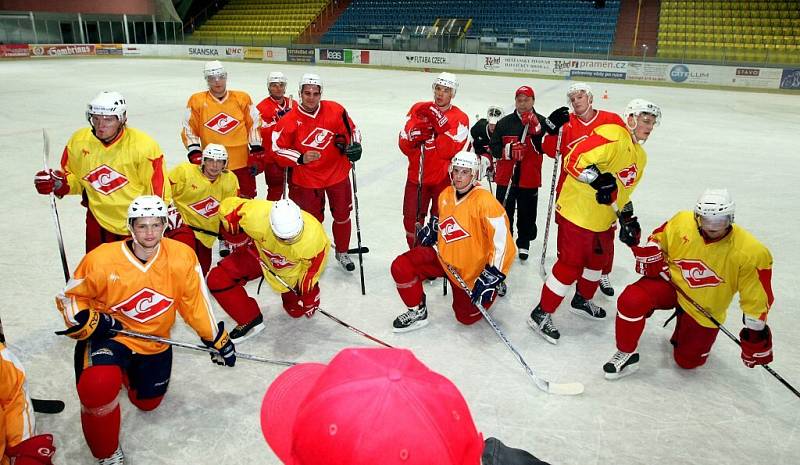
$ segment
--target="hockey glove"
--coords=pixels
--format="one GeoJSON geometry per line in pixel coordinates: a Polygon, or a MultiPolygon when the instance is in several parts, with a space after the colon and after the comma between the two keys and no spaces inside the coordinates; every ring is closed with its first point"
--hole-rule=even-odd
{"type": "Polygon", "coordinates": [[[304,316],[308,318],[312,318],[316,311],[319,307],[320,301],[319,288],[320,287],[316,286],[307,293],[302,295],[301,294],[298,303],[304,312],[304,316]]]}
{"type": "Polygon", "coordinates": [[[569,108],[564,106],[557,109],[552,112],[549,117],[545,119],[544,124],[546,130],[549,134],[553,135],[557,134],[561,126],[569,121],[569,108]]]}
{"type": "Polygon", "coordinates": [[[446,115],[437,107],[435,103],[429,103],[431,104],[424,105],[417,109],[416,116],[429,122],[432,125],[433,131],[438,135],[450,130],[450,123],[446,115]]]}
{"type": "Polygon", "coordinates": [[[471,297],[472,302],[476,305],[480,305],[484,307],[488,306],[494,299],[497,291],[497,287],[505,280],[506,276],[493,265],[489,266],[487,265],[481,273],[476,281],[472,290],[471,297]]]}
{"type": "Polygon", "coordinates": [[[188,160],[193,164],[200,165],[202,161],[202,152],[199,145],[193,144],[188,147],[189,151],[187,155],[188,160]]]}
{"type": "Polygon", "coordinates": [[[335,134],[334,139],[334,144],[339,150],[342,154],[345,154],[345,152],[347,145],[347,139],[345,135],[341,134],[335,134]]]}
{"type": "Polygon", "coordinates": [[[412,145],[416,147],[421,145],[434,136],[434,132],[432,127],[419,126],[415,126],[410,129],[408,133],[408,138],[412,145]]]}
{"type": "Polygon", "coordinates": [[[244,231],[234,234],[224,231],[221,235],[220,240],[226,244],[227,252],[223,255],[222,249],[219,256],[224,257],[234,252],[238,249],[249,247],[254,241],[244,231]]]}
{"type": "Polygon", "coordinates": [[[527,125],[529,128],[529,134],[533,134],[539,124],[538,119],[536,115],[533,111],[529,111],[520,114],[520,118],[523,126],[527,125]]]}
{"type": "Polygon", "coordinates": [[[8,456],[15,465],[52,465],[52,458],[56,450],[53,444],[53,436],[50,434],[44,434],[31,437],[11,447],[7,448],[4,455],[8,456]]]}
{"type": "Polygon", "coordinates": [[[168,230],[173,231],[183,226],[184,224],[182,217],[180,213],[174,204],[170,204],[167,211],[168,217],[168,230]]]}
{"type": "Polygon", "coordinates": [[[740,331],[741,347],[741,357],[744,364],[751,369],[757,365],[765,365],[773,361],[772,342],[772,337],[770,328],[766,325],[763,330],[758,331],[745,327],[740,331]]]}
{"type": "Polygon", "coordinates": [[[74,317],[77,322],[77,324],[65,330],[54,332],[58,335],[65,335],[77,340],[85,340],[90,339],[98,340],[111,338],[116,335],[115,330],[123,330],[123,325],[109,314],[99,312],[91,309],[86,309],[78,312],[74,317]]]}
{"type": "Polygon", "coordinates": [[[202,339],[200,340],[209,348],[215,349],[217,353],[211,353],[211,359],[213,363],[220,365],[225,365],[231,367],[235,366],[236,358],[236,354],[234,345],[224,327],[224,322],[218,322],[218,332],[217,336],[213,342],[202,339]]]}
{"type": "Polygon", "coordinates": [[[416,236],[418,244],[425,247],[432,247],[437,244],[439,227],[438,217],[434,216],[431,216],[427,224],[416,232],[416,236]]]}
{"type": "Polygon", "coordinates": [[[659,277],[664,273],[668,272],[668,267],[664,258],[663,253],[659,247],[654,245],[644,246],[645,247],[635,246],[631,247],[636,261],[635,268],[636,272],[647,277],[659,277]]]}
{"type": "Polygon", "coordinates": [[[39,194],[48,195],[51,193],[61,197],[69,193],[69,186],[66,180],[65,175],[61,170],[43,170],[36,173],[34,180],[34,182],[36,189],[39,194]]]}
{"type": "Polygon", "coordinates": [[[617,188],[616,179],[612,173],[601,173],[595,180],[590,183],[590,186],[596,190],[596,200],[599,204],[610,205],[616,200],[617,188]]]}
{"type": "Polygon", "coordinates": [[[362,152],[362,148],[361,144],[357,142],[354,142],[347,146],[344,153],[351,162],[355,162],[361,159],[362,152]]]}
{"type": "Polygon", "coordinates": [[[633,210],[632,203],[628,202],[622,210],[619,216],[620,227],[619,236],[619,240],[630,247],[638,245],[641,238],[641,228],[638,222],[638,218],[633,215],[633,210]]]}
{"type": "Polygon", "coordinates": [[[261,173],[265,171],[267,162],[266,157],[266,153],[263,149],[260,151],[254,151],[251,149],[248,155],[248,159],[247,163],[249,168],[250,173],[252,176],[256,176],[261,173]]]}

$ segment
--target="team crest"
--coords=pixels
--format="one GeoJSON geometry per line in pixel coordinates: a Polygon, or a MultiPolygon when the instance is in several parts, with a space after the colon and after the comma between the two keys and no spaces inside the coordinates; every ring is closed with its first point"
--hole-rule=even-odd
{"type": "MultiPolygon", "coordinates": [[[[265,249],[261,249],[261,250],[267,258],[269,262],[273,269],[278,270],[288,268],[294,266],[294,263],[288,260],[283,256],[279,254],[273,253],[265,249]]],[[[262,261],[261,266],[268,269],[267,264],[262,261]]]]}
{"type": "Polygon", "coordinates": [[[93,189],[105,195],[109,195],[115,191],[123,187],[128,184],[128,179],[122,174],[116,171],[108,166],[103,164],[86,174],[83,179],[89,183],[93,189]]]}
{"type": "Polygon", "coordinates": [[[223,112],[220,112],[204,124],[204,126],[218,133],[223,135],[227,134],[236,128],[240,123],[237,119],[223,112]]]}
{"type": "Polygon", "coordinates": [[[439,231],[446,243],[449,243],[470,237],[470,234],[460,226],[456,220],[451,216],[450,216],[439,222],[439,231]]]}
{"type": "Polygon", "coordinates": [[[684,279],[691,288],[711,287],[715,287],[724,282],[713,270],[700,260],[676,260],[675,263],[679,268],[684,279]]]}
{"type": "Polygon", "coordinates": [[[201,216],[205,218],[210,218],[218,214],[219,207],[219,203],[214,197],[210,196],[195,203],[189,205],[189,207],[195,211],[201,216]]]}
{"type": "Polygon", "coordinates": [[[115,312],[119,312],[136,321],[143,323],[153,319],[166,312],[170,307],[174,300],[148,288],[143,288],[125,301],[112,307],[111,310],[115,312]]]}
{"type": "Polygon", "coordinates": [[[636,182],[638,174],[638,170],[635,163],[628,167],[621,170],[617,172],[617,176],[625,188],[629,188],[636,182]]]}
{"type": "Polygon", "coordinates": [[[323,150],[330,144],[334,137],[334,133],[324,128],[317,127],[300,143],[304,146],[319,150],[323,150]]]}

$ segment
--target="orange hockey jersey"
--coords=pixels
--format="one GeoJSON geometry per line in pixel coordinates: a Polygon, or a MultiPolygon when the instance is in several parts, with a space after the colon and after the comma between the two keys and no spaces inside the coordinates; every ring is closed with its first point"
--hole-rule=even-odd
{"type": "MultiPolygon", "coordinates": [[[[700,234],[692,211],[682,211],[654,231],[648,241],[659,245],[668,261],[671,280],[696,302],[702,306],[720,323],[725,323],[728,308],[735,294],[739,292],[739,302],[742,312],[754,319],[765,321],[774,299],[771,286],[772,257],[768,249],[746,230],[734,223],[729,234],[720,240],[707,243],[700,234]]],[[[678,304],[701,325],[710,328],[716,327],[678,292],[678,304]]]]}
{"type": "MultiPolygon", "coordinates": [[[[350,161],[335,144],[336,135],[343,136],[349,144],[350,138],[343,119],[346,110],[339,104],[333,101],[322,100],[314,113],[309,113],[298,106],[279,120],[272,133],[272,141],[277,163],[283,167],[292,167],[292,183],[308,188],[319,188],[326,187],[339,183],[349,175],[350,161]],[[298,158],[307,152],[312,150],[321,153],[321,158],[307,164],[297,164],[298,158]]],[[[352,134],[352,141],[361,143],[361,135],[351,119],[347,116],[352,134]]]]}
{"type": "Polygon", "coordinates": [[[172,198],[166,178],[166,171],[163,153],[156,141],[143,132],[133,128],[125,127],[119,137],[107,146],[94,136],[91,128],[84,128],[75,132],[68,142],[62,155],[61,165],[70,188],[69,194],[76,195],[85,194],[88,201],[88,207],[101,226],[108,231],[121,236],[130,235],[127,226],[127,210],[131,202],[137,197],[143,195],[156,195],[162,197],[168,204],[172,198]]]}
{"type": "Polygon", "coordinates": [[[487,189],[477,186],[461,198],[457,200],[455,188],[449,186],[439,195],[439,230],[437,244],[443,267],[453,281],[458,282],[450,273],[445,263],[452,265],[471,289],[483,269],[488,265],[493,265],[507,275],[516,254],[516,248],[509,227],[509,220],[503,207],[487,189]]]}
{"type": "Polygon", "coordinates": [[[24,368],[17,358],[4,344],[0,342],[0,464],[5,465],[9,463],[5,450],[35,435],[35,416],[29,395],[27,391],[27,383],[24,368]]]}
{"type": "Polygon", "coordinates": [[[588,230],[598,232],[606,231],[616,223],[617,217],[611,206],[599,204],[596,200],[596,190],[586,183],[576,179],[587,166],[596,165],[601,173],[606,172],[612,173],[616,177],[617,191],[616,204],[620,210],[630,199],[633,192],[642,179],[647,161],[646,153],[640,144],[634,142],[628,129],[615,124],[607,124],[599,127],[586,139],[574,147],[564,158],[564,169],[568,175],[565,180],[557,201],[557,212],[563,217],[574,224],[588,230]]]}
{"type": "MultiPolygon", "coordinates": [[[[426,151],[423,166],[423,184],[438,184],[447,178],[450,161],[456,153],[466,149],[470,133],[469,120],[466,114],[456,106],[451,105],[449,109],[443,112],[450,124],[450,129],[446,132],[435,137],[435,149],[426,151]]],[[[434,104],[428,100],[412,105],[406,117],[406,122],[399,135],[398,144],[401,151],[407,156],[409,161],[407,179],[414,184],[418,184],[421,147],[415,147],[409,139],[409,132],[417,125],[429,125],[416,115],[418,109],[424,106],[434,104]]]]}
{"type": "Polygon", "coordinates": [[[180,164],[170,171],[169,176],[173,197],[173,202],[180,213],[184,222],[193,228],[195,237],[208,248],[212,247],[219,231],[219,217],[218,213],[220,202],[228,197],[237,196],[239,189],[238,178],[232,172],[225,170],[212,182],[201,172],[201,167],[187,161],[180,164]],[[198,230],[208,231],[215,234],[208,234],[198,230]]]}
{"type": "Polygon", "coordinates": [[[249,150],[248,144],[261,146],[262,142],[259,130],[261,125],[258,110],[253,106],[250,96],[246,93],[241,91],[229,90],[224,98],[220,100],[216,98],[208,91],[195,93],[189,98],[184,118],[181,135],[185,147],[196,146],[199,150],[211,143],[217,143],[225,146],[228,153],[228,169],[233,170],[246,167],[249,150]]]}
{"type": "MultiPolygon", "coordinates": [[[[209,294],[194,250],[180,242],[163,237],[156,252],[146,263],[142,263],[132,252],[125,241],[102,244],[84,256],[64,290],[57,298],[57,305],[68,327],[76,325],[75,316],[79,311],[89,308],[112,315],[126,330],[168,338],[177,313],[204,340],[212,341],[217,337],[218,327],[211,306],[209,294]]],[[[117,335],[114,339],[140,354],[153,354],[162,352],[168,348],[166,344],[117,335]]]]}

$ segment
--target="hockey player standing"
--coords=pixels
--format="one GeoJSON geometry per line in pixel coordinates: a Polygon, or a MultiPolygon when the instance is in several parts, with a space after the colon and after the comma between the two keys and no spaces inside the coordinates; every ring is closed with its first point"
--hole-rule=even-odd
{"type": "Polygon", "coordinates": [[[254,173],[264,172],[267,189],[267,200],[277,201],[284,196],[284,175],[289,183],[291,174],[285,172],[290,168],[283,168],[276,163],[274,151],[272,150],[271,137],[276,124],[287,113],[298,105],[291,97],[285,97],[287,79],[282,72],[270,72],[268,78],[268,89],[269,95],[260,102],[256,107],[259,111],[262,124],[260,130],[264,148],[263,156],[252,154],[249,164],[254,173]]]}
{"type": "Polygon", "coordinates": [[[521,86],[515,91],[515,112],[504,117],[499,121],[491,137],[490,148],[493,156],[497,159],[495,177],[497,184],[496,197],[501,202],[505,201],[505,209],[513,229],[515,207],[517,210],[517,245],[520,260],[528,260],[530,242],[537,237],[536,217],[537,213],[538,189],[541,185],[541,168],[542,162],[541,143],[545,133],[557,134],[559,129],[568,119],[568,110],[565,106],[555,110],[546,118],[534,110],[535,95],[533,89],[528,86],[521,86]],[[527,140],[521,140],[527,126],[527,140]]]}
{"type": "Polygon", "coordinates": [[[735,203],[726,189],[707,189],[699,198],[693,211],[682,211],[654,230],[645,246],[632,248],[636,259],[636,271],[644,276],[626,288],[619,297],[616,321],[616,344],[618,350],[603,368],[606,378],[615,379],[635,372],[639,365],[638,342],[648,318],[658,309],[677,310],[676,326],[671,338],[674,360],[681,368],[691,369],[704,365],[720,328],[695,308],[683,293],[709,312],[719,324],[724,323],[733,296],[738,292],[744,327],[740,332],[742,360],[747,367],[769,364],[773,359],[771,330],[767,324],[767,315],[773,302],[771,283],[772,257],[768,249],[743,228],[734,223],[735,203]]]}
{"type": "MultiPolygon", "coordinates": [[[[563,155],[568,154],[571,149],[590,135],[594,129],[605,124],[616,124],[624,128],[625,124],[618,114],[593,108],[593,96],[591,87],[582,81],[571,84],[566,94],[568,102],[573,110],[569,118],[569,122],[562,127],[561,133],[561,145],[558,151],[563,155]]],[[[600,289],[605,295],[614,296],[614,290],[610,283],[609,276],[613,264],[614,250],[613,245],[608,252],[608,260],[603,267],[599,283],[600,289]]],[[[543,153],[552,158],[556,158],[556,146],[559,138],[558,134],[547,134],[542,141],[543,153]]],[[[566,176],[566,171],[562,169],[559,177],[557,191],[559,192],[566,176]]]]}
{"type": "Polygon", "coordinates": [[[318,282],[327,263],[330,242],[320,222],[289,199],[275,201],[230,198],[223,201],[220,207],[220,215],[224,229],[231,236],[230,243],[238,245],[209,272],[207,279],[208,287],[220,305],[239,325],[231,332],[231,338],[236,342],[241,342],[257,334],[264,329],[263,318],[257,302],[247,294],[244,286],[249,281],[262,276],[276,292],[280,293],[285,311],[294,319],[304,315],[310,318],[319,306],[320,299],[318,282]],[[288,290],[274,275],[278,276],[292,288],[288,290]]]}
{"type": "Polygon", "coordinates": [[[173,195],[173,201],[181,216],[183,221],[193,232],[193,247],[197,255],[204,276],[208,273],[211,263],[211,248],[218,235],[220,222],[218,213],[220,202],[226,198],[238,195],[238,179],[227,167],[228,155],[224,146],[211,143],[203,149],[200,167],[188,161],[180,164],[169,172],[169,179],[173,195]]]}
{"type": "Polygon", "coordinates": [[[470,130],[472,141],[473,150],[479,157],[486,178],[490,182],[494,182],[495,165],[494,160],[489,147],[491,136],[495,129],[497,122],[504,116],[503,108],[493,105],[488,107],[487,112],[487,117],[479,119],[470,130]]]}
{"type": "Polygon", "coordinates": [[[349,176],[351,163],[359,160],[362,152],[360,133],[341,104],[330,100],[321,100],[323,86],[321,78],[317,74],[305,73],[299,83],[300,105],[280,119],[272,134],[273,149],[279,166],[292,168],[292,183],[289,195],[302,209],[310,213],[322,224],[324,217],[325,199],[327,195],[333,220],[332,231],[337,261],[348,271],[353,271],[355,266],[348,254],[351,232],[352,191],[349,176]]]}
{"type": "Polygon", "coordinates": [[[261,124],[259,114],[253,104],[250,96],[246,92],[227,89],[227,72],[220,61],[209,61],[205,65],[203,74],[208,86],[208,90],[192,94],[187,103],[181,135],[184,144],[187,149],[189,161],[200,165],[202,157],[202,148],[211,143],[221,144],[226,147],[228,154],[228,167],[238,178],[241,197],[254,198],[256,194],[255,176],[251,173],[248,164],[248,157],[252,154],[257,157],[262,156],[264,151],[259,130],[261,124]]]}
{"type": "Polygon", "coordinates": [[[127,126],[127,104],[125,98],[117,92],[102,91],[88,105],[86,117],[92,127],[79,129],[71,136],[63,152],[60,169],[37,172],[34,180],[37,191],[45,196],[52,192],[59,197],[67,195],[81,195],[87,208],[85,249],[89,252],[101,244],[121,240],[129,235],[126,212],[133,199],[141,195],[157,195],[169,202],[170,194],[163,153],[160,147],[151,137],[139,130],[127,126]]]}
{"type": "Polygon", "coordinates": [[[116,334],[115,330],[123,329],[168,338],[177,312],[198,335],[206,346],[215,350],[210,357],[214,363],[234,366],[236,359],[234,346],[220,322],[216,322],[197,259],[191,248],[179,242],[162,237],[167,224],[167,206],[157,196],[140,196],[131,203],[127,214],[131,239],[101,245],[83,258],[56,303],[68,328],[58,333],[77,340],[74,357],[78,395],[81,403],[81,421],[86,442],[100,464],[123,464],[123,453],[119,445],[120,425],[120,408],[117,396],[123,385],[127,388],[129,400],[139,409],[149,411],[158,407],[169,386],[172,362],[172,346],[116,334]]]}
{"type": "Polygon", "coordinates": [[[458,153],[451,161],[449,171],[452,184],[439,194],[438,205],[439,217],[431,216],[427,224],[418,232],[420,245],[397,257],[391,265],[391,272],[399,294],[409,309],[394,320],[393,327],[395,332],[406,332],[426,326],[428,314],[422,280],[446,276],[450,280],[453,291],[453,310],[458,321],[467,325],[477,322],[483,317],[474,303],[479,303],[488,309],[492,304],[499,288],[503,284],[516,252],[509,229],[509,222],[504,210],[488,190],[481,188],[478,182],[480,163],[476,154],[464,151],[458,153]],[[461,289],[445,264],[453,266],[472,291],[471,295],[461,289]]]}
{"type": "Polygon", "coordinates": [[[590,136],[574,147],[565,157],[564,168],[567,174],[556,204],[557,244],[558,258],[542,288],[540,303],[533,309],[527,324],[549,342],[555,344],[561,335],[552,321],[551,315],[555,312],[572,284],[577,281],[577,290],[571,302],[571,312],[590,319],[604,319],[607,313],[591,300],[597,290],[602,268],[607,262],[607,255],[613,246],[614,226],[618,218],[618,205],[625,205],[619,213],[620,227],[619,236],[621,241],[631,247],[639,244],[640,228],[630,200],[631,195],[641,180],[647,163],[647,156],[642,146],[660,120],[661,112],[657,105],[641,99],[634,99],[628,105],[623,116],[626,122],[625,128],[615,124],[605,124],[595,129],[590,136]]]}
{"type": "Polygon", "coordinates": [[[405,127],[400,132],[398,142],[400,150],[407,156],[409,162],[403,202],[403,224],[409,249],[415,245],[415,233],[422,225],[429,209],[432,216],[438,216],[437,197],[450,183],[448,176],[448,169],[450,161],[456,153],[466,149],[469,133],[469,119],[463,111],[451,103],[458,90],[458,81],[455,75],[443,71],[432,83],[433,101],[422,101],[414,104],[407,113],[405,127]]]}

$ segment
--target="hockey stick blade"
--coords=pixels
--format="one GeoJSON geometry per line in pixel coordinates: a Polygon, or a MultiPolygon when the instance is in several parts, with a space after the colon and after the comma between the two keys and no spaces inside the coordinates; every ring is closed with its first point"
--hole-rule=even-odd
{"type": "Polygon", "coordinates": [[[62,412],[65,407],[64,401],[53,399],[42,399],[32,398],[31,400],[34,411],[38,413],[51,414],[56,414],[62,412]]]}
{"type": "Polygon", "coordinates": [[[578,382],[566,383],[561,383],[547,382],[547,392],[551,394],[560,395],[570,396],[579,395],[584,392],[584,385],[578,382]]]}
{"type": "Polygon", "coordinates": [[[363,253],[361,254],[369,253],[369,249],[366,245],[361,247],[357,247],[348,249],[347,253],[350,254],[354,254],[363,253]]]}

